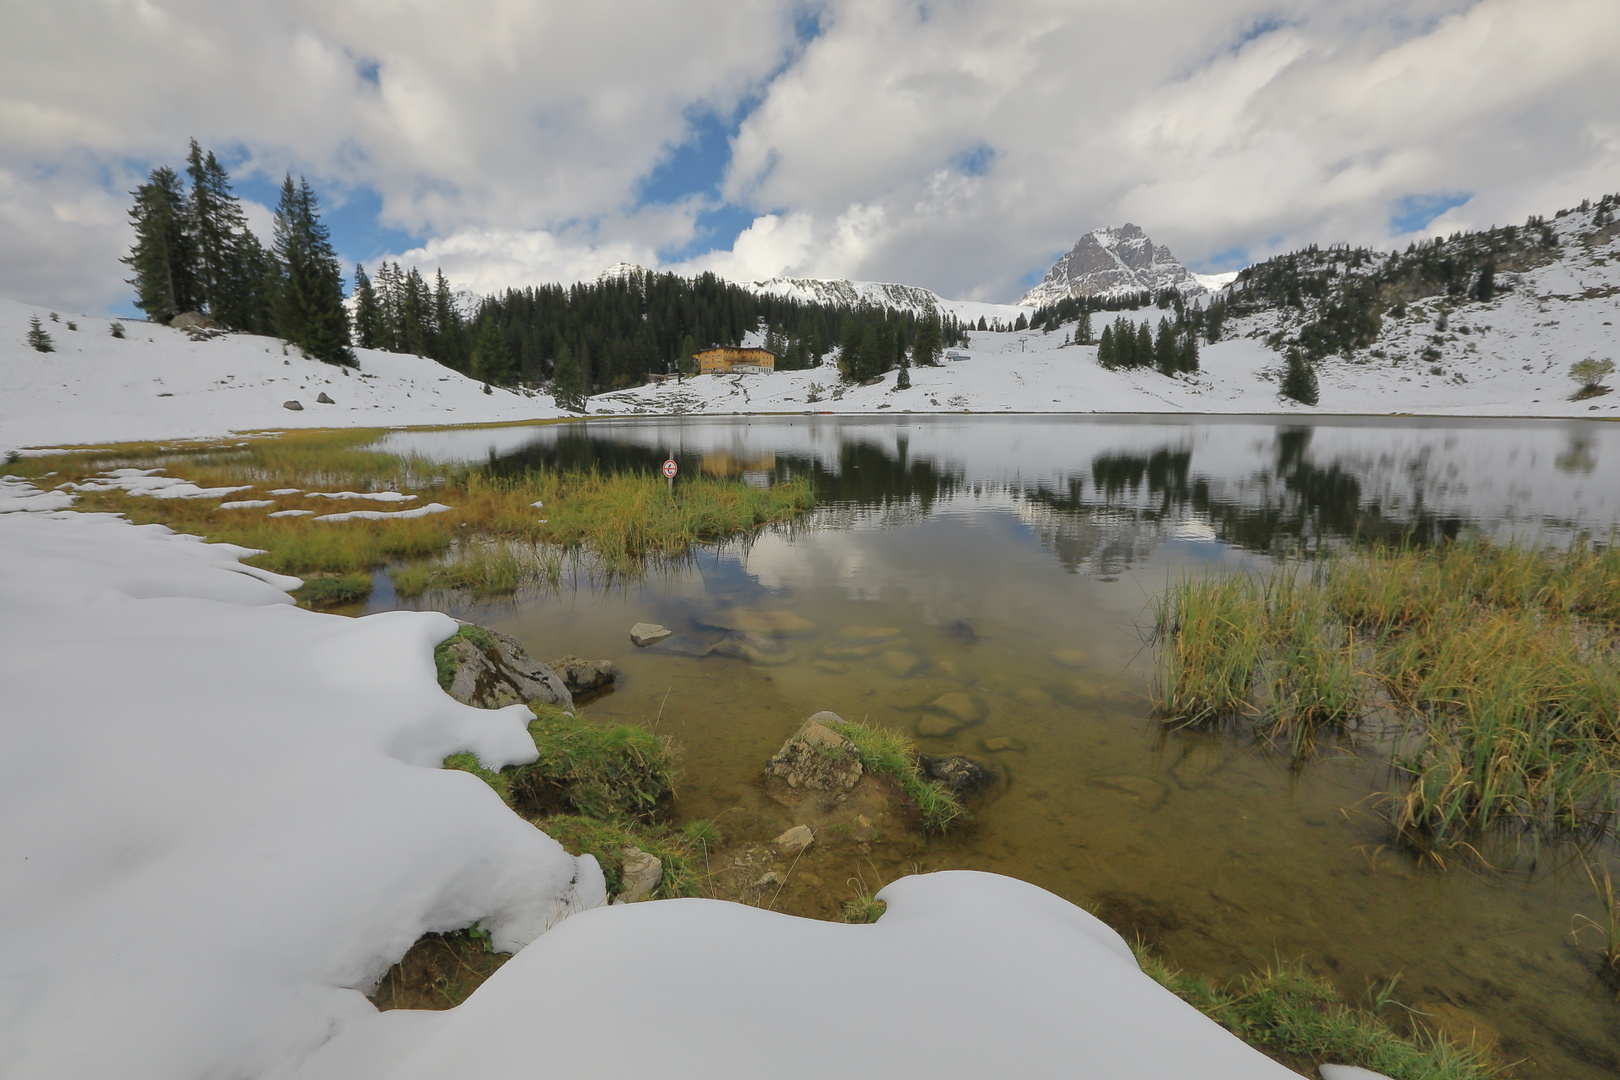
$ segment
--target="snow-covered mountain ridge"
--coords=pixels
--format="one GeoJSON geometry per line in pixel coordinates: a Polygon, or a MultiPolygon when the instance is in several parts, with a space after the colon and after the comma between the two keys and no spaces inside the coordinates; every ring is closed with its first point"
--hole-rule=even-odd
{"type": "Polygon", "coordinates": [[[1056,262],[1042,281],[1021,298],[1020,305],[1037,307],[1073,297],[1109,298],[1173,288],[1190,299],[1207,297],[1213,289],[1176,259],[1167,246],[1156,246],[1141,228],[1128,222],[1124,226],[1097,229],[1082,235],[1073,248],[1056,262]]]}

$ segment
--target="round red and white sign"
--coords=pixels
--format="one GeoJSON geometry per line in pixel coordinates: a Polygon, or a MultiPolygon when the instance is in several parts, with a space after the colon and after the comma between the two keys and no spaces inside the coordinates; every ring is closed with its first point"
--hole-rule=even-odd
{"type": "Polygon", "coordinates": [[[677,474],[678,469],[676,461],[672,459],[668,459],[663,463],[662,470],[663,474],[666,478],[673,479],[677,474]]]}

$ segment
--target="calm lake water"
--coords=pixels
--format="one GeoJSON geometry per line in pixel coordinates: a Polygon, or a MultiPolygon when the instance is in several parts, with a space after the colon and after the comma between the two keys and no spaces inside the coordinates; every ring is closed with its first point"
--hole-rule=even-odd
{"type": "MultiPolygon", "coordinates": [[[[907,871],[963,867],[1008,873],[1098,908],[1115,925],[1160,943],[1176,964],[1221,977],[1301,956],[1353,998],[1372,982],[1401,976],[1396,998],[1451,1024],[1493,1030],[1520,1077],[1603,1078],[1620,1073],[1620,1004],[1592,977],[1596,943],[1571,939],[1572,917],[1600,912],[1575,852],[1549,848],[1511,871],[1439,870],[1391,849],[1375,801],[1391,782],[1380,763],[1343,748],[1299,768],[1240,737],[1165,733],[1148,713],[1153,656],[1143,641],[1154,595],[1180,574],[1267,566],[1274,552],[1337,543],[1355,532],[1454,535],[1474,530],[1557,545],[1584,531],[1605,539],[1620,513],[1620,424],[1375,418],[1303,424],[1271,418],[783,417],[589,423],[390,434],[385,448],[507,471],[540,464],[654,471],[672,451],[684,476],[703,471],[763,484],[808,474],[822,502],[808,520],[653,570],[640,582],[603,582],[581,566],[558,588],[491,604],[430,595],[423,602],[516,634],[542,659],[567,653],[614,660],[623,672],[617,691],[586,706],[591,717],[654,723],[686,746],[680,815],[715,818],[723,828],[776,826],[757,783],[763,763],[806,716],[821,709],[915,732],[921,703],[962,690],[983,704],[984,719],[947,737],[919,739],[924,750],[998,759],[1009,781],[967,831],[887,858],[868,857],[818,879],[833,911],[856,875],[869,887],[907,871]],[[793,659],[766,667],[719,655],[696,659],[630,645],[630,624],[654,621],[713,642],[712,613],[733,608],[793,612],[812,625],[786,641],[793,659]],[[875,626],[899,631],[882,650],[856,657],[839,648],[841,629],[875,626]],[[985,750],[997,738],[1023,749],[985,750]]],[[[1582,853],[1620,875],[1612,850],[1582,853]]],[[[372,607],[397,606],[384,589],[372,607]]]]}

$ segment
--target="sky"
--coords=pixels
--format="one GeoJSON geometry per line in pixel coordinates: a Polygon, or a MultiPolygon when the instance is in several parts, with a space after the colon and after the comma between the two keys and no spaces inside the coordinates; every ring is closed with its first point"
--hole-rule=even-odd
{"type": "Polygon", "coordinates": [[[0,296],[74,311],[130,313],[128,194],[158,165],[181,168],[191,137],[218,155],[262,236],[283,175],[308,177],[345,266],[401,260],[474,292],[593,278],[615,261],[741,280],[791,276],[906,282],[958,299],[1015,302],[1086,230],[1133,221],[1195,270],[1218,273],[1312,242],[1404,247],[1412,239],[1520,221],[1620,189],[1620,4],[1612,0],[1199,0],[858,2],[431,0],[0,0],[0,296]]]}

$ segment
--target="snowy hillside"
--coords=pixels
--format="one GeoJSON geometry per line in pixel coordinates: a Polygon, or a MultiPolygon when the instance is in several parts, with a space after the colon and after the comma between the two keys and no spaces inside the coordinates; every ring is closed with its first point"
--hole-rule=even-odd
{"type": "Polygon", "coordinates": [[[756,293],[776,295],[809,302],[857,307],[864,305],[885,307],[922,314],[935,313],[953,315],[964,324],[983,318],[990,322],[999,320],[1010,325],[1022,314],[1027,318],[1034,310],[1027,306],[946,299],[926,289],[914,286],[884,283],[802,278],[774,278],[765,280],[740,283],[756,293]]]}
{"type": "Polygon", "coordinates": [[[1175,288],[1189,299],[1206,297],[1211,290],[1206,281],[1188,271],[1165,246],[1156,246],[1140,227],[1129,223],[1121,227],[1098,229],[1083,235],[1071,250],[1056,262],[1044,279],[1021,298],[1020,305],[1037,307],[1071,297],[1110,297],[1175,288]]]}
{"type": "Polygon", "coordinates": [[[216,435],[267,428],[385,426],[528,420],[561,415],[549,396],[530,397],[496,388],[486,395],[481,385],[427,358],[370,350],[356,350],[361,365],[354,371],[306,359],[274,338],[232,334],[195,341],[184,331],[142,322],[124,322],[125,339],[111,337],[114,319],[62,313],[52,322],[50,309],[0,299],[0,454],[19,447],[216,435]],[[40,353],[26,343],[31,317],[38,317],[54,344],[54,352],[40,353]],[[287,410],[286,401],[298,401],[301,411],[287,410]]]}

